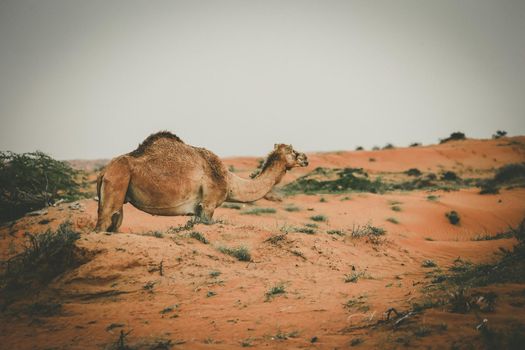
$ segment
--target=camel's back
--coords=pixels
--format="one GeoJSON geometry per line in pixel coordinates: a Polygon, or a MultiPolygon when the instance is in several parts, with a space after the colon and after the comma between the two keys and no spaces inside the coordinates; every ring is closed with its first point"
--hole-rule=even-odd
{"type": "Polygon", "coordinates": [[[129,193],[131,202],[141,202],[148,206],[153,202],[167,206],[172,205],[174,201],[185,201],[193,198],[205,189],[222,192],[226,191],[227,181],[226,183],[227,170],[217,156],[208,150],[187,145],[174,135],[170,133],[163,132],[149,136],[135,151],[126,155],[130,167],[131,177],[129,193]]]}

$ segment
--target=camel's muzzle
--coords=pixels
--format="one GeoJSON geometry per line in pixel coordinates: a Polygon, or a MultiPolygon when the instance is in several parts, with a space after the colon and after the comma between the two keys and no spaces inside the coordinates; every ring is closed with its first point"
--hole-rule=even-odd
{"type": "Polygon", "coordinates": [[[304,167],[308,166],[309,163],[306,155],[304,154],[300,154],[297,159],[298,160],[299,166],[304,167]]]}

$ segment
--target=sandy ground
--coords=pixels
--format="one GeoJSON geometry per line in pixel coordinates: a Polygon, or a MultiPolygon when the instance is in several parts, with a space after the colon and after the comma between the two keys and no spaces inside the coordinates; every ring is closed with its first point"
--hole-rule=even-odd
{"type": "MultiPolygon", "coordinates": [[[[491,288],[499,295],[496,311],[488,315],[450,313],[437,307],[417,317],[415,325],[433,329],[430,334],[422,337],[392,329],[365,327],[385,318],[386,309],[408,310],[413,303],[424,297],[423,286],[429,284],[422,262],[429,258],[445,270],[458,258],[476,263],[496,261],[499,248],[512,248],[515,239],[475,240],[479,236],[494,235],[518,224],[525,215],[525,188],[515,188],[496,195],[481,195],[476,187],[449,192],[431,192],[439,198],[431,202],[426,191],[394,192],[384,194],[356,193],[333,195],[298,195],[285,197],[283,202],[258,201],[239,210],[218,208],[214,216],[220,221],[212,225],[198,225],[193,228],[208,239],[208,245],[189,237],[189,231],[166,233],[170,227],[184,225],[186,217],[155,217],[126,205],[121,233],[110,235],[93,233],[97,204],[92,198],[80,201],[83,210],[72,210],[67,203],[50,209],[46,215],[22,218],[12,228],[3,227],[0,232],[1,259],[5,260],[23,249],[23,232],[42,232],[68,219],[83,233],[77,244],[95,254],[89,262],[58,277],[28,300],[17,302],[0,315],[0,349],[103,349],[115,346],[121,330],[127,333],[125,344],[145,349],[162,347],[169,339],[174,349],[233,349],[245,347],[284,349],[405,348],[400,338],[408,338],[410,348],[481,348],[476,327],[482,317],[502,325],[513,321],[525,323],[525,297],[523,285],[496,285],[491,288]],[[61,313],[50,317],[35,317],[21,311],[26,304],[50,300],[62,303],[61,313]],[[387,232],[378,243],[350,237],[351,230],[366,224],[384,228],[387,232]],[[252,262],[242,262],[220,252],[217,248],[246,246],[251,254],[252,262]],[[327,222],[317,222],[316,234],[289,232],[291,227],[304,227],[313,215],[325,215],[327,222]],[[257,207],[277,209],[274,214],[244,215],[243,211],[257,207]],[[456,210],[462,218],[460,226],[451,225],[444,214],[456,210]],[[345,282],[345,276],[354,272],[363,273],[356,283],[345,282]],[[278,285],[284,286],[284,293],[268,297],[266,292],[278,285]],[[344,307],[351,298],[358,301],[356,306],[344,307]],[[399,211],[392,211],[392,202],[398,202],[399,211]],[[151,236],[152,230],[162,232],[162,237],[151,236]],[[284,209],[292,205],[300,209],[291,212],[284,209]],[[282,234],[279,241],[267,240],[282,234]],[[387,218],[395,218],[399,223],[391,223],[387,218]],[[327,233],[337,229],[342,235],[327,233]],[[39,224],[43,219],[52,220],[46,224],[39,224]]],[[[525,137],[498,140],[471,140],[434,146],[375,151],[321,153],[309,155],[311,167],[291,171],[284,179],[288,182],[318,167],[362,167],[372,174],[399,172],[415,167],[425,171],[453,170],[465,177],[488,177],[500,165],[525,161],[525,150],[515,142],[525,142],[525,137]]],[[[247,176],[257,166],[257,158],[232,158],[224,161],[242,176],[247,176]]]]}

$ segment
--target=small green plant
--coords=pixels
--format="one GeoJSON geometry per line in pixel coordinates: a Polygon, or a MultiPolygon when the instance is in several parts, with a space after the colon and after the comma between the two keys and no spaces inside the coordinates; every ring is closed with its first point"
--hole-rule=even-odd
{"type": "Polygon", "coordinates": [[[327,230],[327,234],[334,235],[343,236],[346,234],[341,230],[327,230]]]}
{"type": "Polygon", "coordinates": [[[301,208],[292,204],[285,206],[284,209],[285,211],[292,212],[297,212],[301,210],[301,208]]]}
{"type": "Polygon", "coordinates": [[[269,300],[277,295],[283,294],[286,293],[285,286],[283,283],[278,283],[267,291],[266,295],[266,299],[269,300]]]}
{"type": "Polygon", "coordinates": [[[157,238],[163,238],[164,236],[164,234],[160,231],[149,231],[142,234],[145,236],[149,236],[157,238]]]}
{"type": "Polygon", "coordinates": [[[437,201],[439,198],[439,196],[433,195],[428,195],[427,198],[428,201],[437,201]]]}
{"type": "Polygon", "coordinates": [[[310,219],[316,222],[326,222],[328,218],[326,216],[322,215],[313,215],[315,216],[311,216],[310,219]]]}
{"type": "Polygon", "coordinates": [[[217,270],[214,270],[209,272],[210,277],[214,277],[213,278],[217,277],[221,275],[221,272],[217,270]]]}
{"type": "Polygon", "coordinates": [[[419,169],[415,168],[410,168],[409,170],[405,171],[405,174],[409,176],[413,176],[417,177],[422,175],[422,173],[419,169]]]}
{"type": "Polygon", "coordinates": [[[344,281],[346,283],[355,283],[357,282],[359,278],[363,277],[366,274],[363,272],[353,272],[350,274],[345,274],[344,281]]]}
{"type": "Polygon", "coordinates": [[[389,149],[393,149],[395,148],[393,144],[391,143],[387,143],[383,148],[383,150],[389,149]]]}
{"type": "Polygon", "coordinates": [[[242,215],[256,215],[258,216],[264,214],[274,214],[276,213],[276,209],[272,208],[254,208],[241,212],[242,215]]]}
{"type": "Polygon", "coordinates": [[[434,261],[430,259],[427,259],[422,262],[422,267],[429,268],[437,267],[437,265],[434,261]]]}
{"type": "Polygon", "coordinates": [[[315,234],[316,232],[316,230],[312,228],[304,227],[295,227],[294,229],[293,227],[293,232],[300,233],[311,234],[315,234]]]}
{"type": "Polygon", "coordinates": [[[173,312],[174,310],[178,308],[179,305],[177,304],[176,304],[166,307],[160,311],[161,314],[165,314],[173,312]]]}
{"type": "Polygon", "coordinates": [[[365,237],[376,236],[381,236],[386,234],[386,230],[380,227],[373,226],[369,223],[367,224],[362,226],[358,225],[356,226],[354,225],[351,232],[351,236],[355,238],[365,237]]]}
{"type": "Polygon", "coordinates": [[[221,253],[229,255],[233,257],[234,257],[240,261],[251,261],[251,255],[247,247],[242,246],[233,248],[221,246],[218,249],[221,253]]]}
{"type": "Polygon", "coordinates": [[[459,214],[455,211],[449,211],[451,212],[447,212],[445,215],[449,221],[452,225],[459,225],[460,221],[460,217],[459,214]]]}
{"type": "Polygon", "coordinates": [[[345,196],[341,198],[340,201],[347,201],[353,199],[349,196],[345,196]]]}
{"type": "Polygon", "coordinates": [[[194,231],[192,231],[189,235],[189,237],[197,240],[203,243],[204,244],[208,244],[209,242],[204,235],[203,236],[200,232],[194,231]]]}
{"type": "Polygon", "coordinates": [[[242,205],[237,203],[230,203],[226,202],[221,205],[222,208],[224,208],[238,210],[242,209],[242,205]]]}
{"type": "Polygon", "coordinates": [[[314,223],[305,223],[304,226],[311,228],[317,229],[318,227],[318,225],[314,223]]]}
{"type": "Polygon", "coordinates": [[[391,210],[396,211],[394,212],[398,212],[402,211],[402,208],[401,207],[397,205],[393,205],[392,207],[391,205],[391,210]]]}
{"type": "Polygon", "coordinates": [[[359,311],[363,312],[367,312],[370,308],[368,304],[366,302],[366,296],[364,295],[360,295],[362,296],[355,297],[348,300],[344,305],[345,308],[350,309],[356,309],[359,311]]]}
{"type": "Polygon", "coordinates": [[[385,220],[387,221],[394,224],[399,224],[399,222],[396,218],[392,217],[390,217],[385,220]]]}
{"type": "Polygon", "coordinates": [[[361,146],[357,146],[355,150],[357,151],[361,151],[365,149],[361,146]]]}
{"type": "Polygon", "coordinates": [[[456,173],[452,171],[445,171],[445,172],[441,174],[441,179],[445,181],[457,181],[461,179],[459,177],[456,173]]]}
{"type": "Polygon", "coordinates": [[[326,203],[327,201],[325,197],[321,197],[319,201],[322,203],[326,203]]]}
{"type": "Polygon", "coordinates": [[[408,146],[411,147],[420,147],[422,144],[418,142],[413,142],[415,143],[412,143],[408,146]]]}

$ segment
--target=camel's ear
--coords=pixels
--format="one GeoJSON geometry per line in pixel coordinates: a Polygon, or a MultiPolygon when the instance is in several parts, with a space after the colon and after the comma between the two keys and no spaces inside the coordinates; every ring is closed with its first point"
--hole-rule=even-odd
{"type": "Polygon", "coordinates": [[[287,149],[288,151],[292,151],[293,150],[293,146],[290,144],[291,145],[287,145],[287,149]]]}
{"type": "Polygon", "coordinates": [[[280,144],[275,143],[277,144],[274,144],[274,150],[278,149],[279,145],[280,144]]]}

